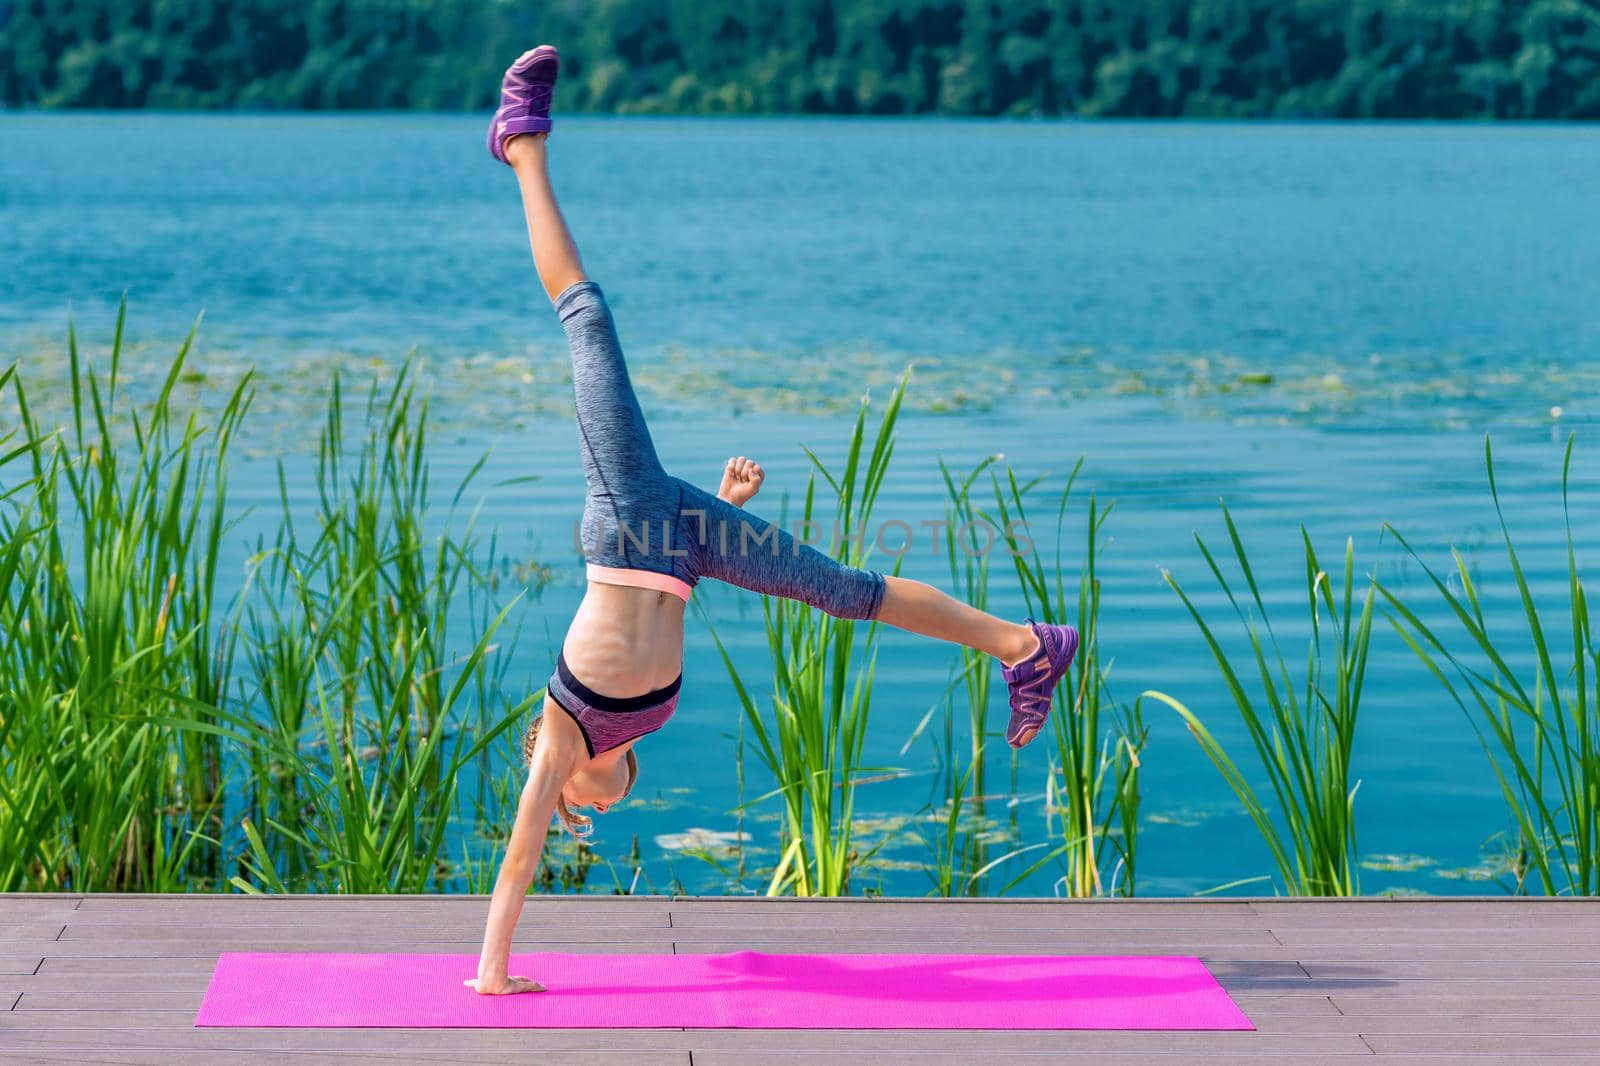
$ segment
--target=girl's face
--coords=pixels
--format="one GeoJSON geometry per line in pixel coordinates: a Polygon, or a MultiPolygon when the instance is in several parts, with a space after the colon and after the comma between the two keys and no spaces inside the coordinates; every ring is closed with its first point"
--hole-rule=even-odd
{"type": "Polygon", "coordinates": [[[629,782],[629,772],[625,761],[619,759],[604,767],[598,767],[591,764],[573,774],[564,787],[562,795],[570,807],[592,806],[597,813],[605,813],[609,807],[619,801],[627,793],[629,782]]]}

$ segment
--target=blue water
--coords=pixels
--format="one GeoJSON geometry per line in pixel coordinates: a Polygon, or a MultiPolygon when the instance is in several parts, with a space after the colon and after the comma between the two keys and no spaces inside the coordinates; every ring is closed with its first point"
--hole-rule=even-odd
{"type": "MultiPolygon", "coordinates": [[[[1586,128],[587,120],[563,122],[553,147],[554,173],[589,268],[611,295],[664,459],[681,475],[712,480],[727,453],[755,454],[768,467],[767,514],[805,485],[804,444],[836,457],[856,399],[918,364],[880,517],[919,524],[944,515],[938,458],[960,469],[993,452],[1054,486],[1084,455],[1083,489],[1116,501],[1102,558],[1104,651],[1120,698],[1159,688],[1190,704],[1247,767],[1246,740],[1199,634],[1160,574],[1167,567],[1218,621],[1227,621],[1191,534],[1222,541],[1221,497],[1238,519],[1294,660],[1301,657],[1299,525],[1332,563],[1353,536],[1362,573],[1373,568],[1431,620],[1441,617],[1417,570],[1379,530],[1390,521],[1439,569],[1457,544],[1477,568],[1493,627],[1525,659],[1482,468],[1482,435],[1493,431],[1503,500],[1537,591],[1559,627],[1565,599],[1558,474],[1566,433],[1581,430],[1571,503],[1583,557],[1600,500],[1592,436],[1600,349],[1600,131],[1586,128]]],[[[479,120],[454,117],[30,116],[0,118],[0,349],[36,378],[58,374],[68,304],[92,347],[105,344],[119,294],[129,296],[135,373],[162,365],[199,310],[207,314],[193,365],[222,382],[250,364],[263,369],[261,422],[235,498],[270,502],[270,460],[297,462],[332,366],[380,373],[418,347],[451,434],[437,460],[440,482],[492,449],[488,484],[534,471],[539,481],[491,491],[479,521],[515,553],[553,565],[556,578],[527,605],[514,674],[538,685],[582,588],[569,537],[581,490],[557,329],[531,276],[513,181],[481,154],[479,120]]],[[[1466,719],[1383,621],[1378,624],[1356,756],[1364,891],[1492,892],[1462,871],[1480,865],[1484,841],[1508,827],[1496,784],[1466,719]]],[[[705,626],[691,623],[680,716],[640,749],[645,796],[602,819],[601,853],[620,858],[637,833],[654,887],[726,888],[708,866],[673,853],[672,833],[734,830],[737,704],[705,626]]],[[[1173,714],[1150,708],[1138,887],[1143,894],[1189,893],[1270,871],[1247,818],[1173,714]]],[[[935,757],[927,738],[900,748],[949,680],[955,654],[908,636],[885,635],[866,761],[911,772],[862,790],[863,815],[914,818],[929,798],[935,757]]],[[[758,601],[733,589],[697,592],[714,626],[758,679],[765,652],[758,601]]],[[[1038,744],[1020,760],[1015,846],[1042,842],[1046,754],[1038,744]]],[[[861,882],[894,894],[926,891],[920,847],[907,843],[861,882]]],[[[920,540],[902,572],[948,585],[946,561],[920,540]]],[[[771,862],[772,828],[759,807],[746,821],[752,867],[771,862]]],[[[998,574],[990,606],[1019,614],[1017,586],[998,574]]],[[[1019,890],[1048,894],[1056,873],[1042,870],[1019,890]]],[[[766,790],[760,769],[747,759],[748,798],[766,790]]],[[[1076,567],[1081,512],[1074,510],[1068,564],[1076,567]]]]}

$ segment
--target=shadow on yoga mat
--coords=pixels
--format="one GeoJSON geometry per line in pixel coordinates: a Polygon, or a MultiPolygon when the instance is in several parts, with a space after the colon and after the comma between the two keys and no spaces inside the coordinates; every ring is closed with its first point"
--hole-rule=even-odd
{"type": "Polygon", "coordinates": [[[476,973],[476,955],[424,954],[226,953],[220,957],[195,1024],[208,1027],[529,1028],[1039,1029],[1248,1030],[1254,1027],[1198,959],[1186,956],[1098,957],[899,954],[559,954],[513,955],[511,971],[544,983],[546,992],[502,997],[479,996],[460,983],[476,973]]]}

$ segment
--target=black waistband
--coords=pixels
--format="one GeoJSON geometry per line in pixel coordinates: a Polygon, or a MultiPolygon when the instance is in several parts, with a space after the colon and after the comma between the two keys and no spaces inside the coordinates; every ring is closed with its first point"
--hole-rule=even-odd
{"type": "Polygon", "coordinates": [[[561,683],[574,695],[594,709],[610,712],[633,712],[647,710],[661,705],[677,695],[681,686],[682,673],[666,686],[655,691],[636,696],[622,698],[606,696],[595,692],[574,677],[562,654],[558,654],[556,669],[561,683]]]}

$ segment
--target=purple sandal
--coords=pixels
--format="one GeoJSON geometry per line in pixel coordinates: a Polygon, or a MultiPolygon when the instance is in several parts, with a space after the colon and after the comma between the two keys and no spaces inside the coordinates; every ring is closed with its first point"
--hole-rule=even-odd
{"type": "Polygon", "coordinates": [[[1079,647],[1079,634],[1073,626],[1040,624],[1029,620],[1027,624],[1039,640],[1039,647],[1025,659],[1002,670],[1010,695],[1011,714],[1006,736],[1007,744],[1019,749],[1032,741],[1043,728],[1049,717],[1055,687],[1070,666],[1079,647]]]}
{"type": "Polygon", "coordinates": [[[547,133],[553,128],[549,115],[554,85],[558,77],[560,64],[558,52],[553,46],[542,45],[523,54],[507,70],[502,83],[501,102],[488,131],[487,148],[494,158],[509,165],[504,149],[505,142],[513,136],[532,133],[547,133]]]}

